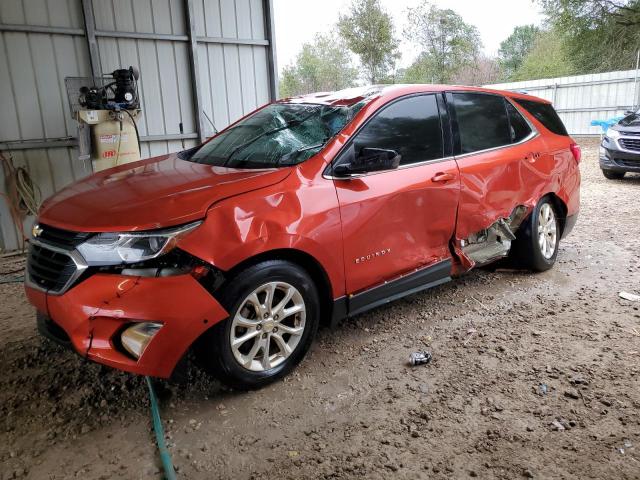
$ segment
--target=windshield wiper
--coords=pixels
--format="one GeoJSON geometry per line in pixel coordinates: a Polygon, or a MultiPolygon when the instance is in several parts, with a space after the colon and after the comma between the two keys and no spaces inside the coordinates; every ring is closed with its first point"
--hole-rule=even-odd
{"type": "MultiPolygon", "coordinates": [[[[333,136],[323,138],[319,143],[314,145],[302,147],[294,151],[282,156],[278,158],[275,165],[276,167],[280,166],[282,160],[286,159],[288,162],[298,157],[298,155],[304,152],[315,149],[322,148],[333,136]]],[[[292,162],[287,164],[293,164],[292,162]]]]}

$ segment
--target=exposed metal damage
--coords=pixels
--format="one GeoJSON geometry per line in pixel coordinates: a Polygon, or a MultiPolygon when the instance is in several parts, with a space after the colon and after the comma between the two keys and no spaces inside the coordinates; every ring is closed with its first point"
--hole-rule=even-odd
{"type": "Polygon", "coordinates": [[[460,247],[463,254],[477,266],[484,265],[507,256],[511,248],[511,242],[517,238],[515,234],[528,213],[529,209],[523,205],[518,205],[512,212],[508,218],[501,218],[487,228],[471,235],[466,239],[460,241],[460,247]]]}

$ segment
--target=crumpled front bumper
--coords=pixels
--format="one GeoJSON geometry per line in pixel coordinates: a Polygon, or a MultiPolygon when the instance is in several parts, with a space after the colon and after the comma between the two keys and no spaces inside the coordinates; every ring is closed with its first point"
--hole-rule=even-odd
{"type": "Polygon", "coordinates": [[[166,277],[139,277],[110,274],[95,274],[78,284],[62,295],[50,295],[25,284],[27,296],[39,313],[39,329],[51,334],[46,336],[71,347],[79,354],[93,361],[133,373],[164,378],[170,377],[176,365],[198,337],[215,324],[227,318],[228,312],[189,274],[166,277]],[[144,321],[163,323],[162,327],[151,340],[140,358],[136,360],[126,353],[120,344],[119,335],[129,324],[144,321]]]}

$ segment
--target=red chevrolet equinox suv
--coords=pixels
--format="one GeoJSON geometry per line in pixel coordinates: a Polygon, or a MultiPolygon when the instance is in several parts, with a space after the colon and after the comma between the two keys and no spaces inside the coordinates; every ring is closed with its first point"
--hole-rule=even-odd
{"type": "Polygon", "coordinates": [[[69,186],[43,203],[30,243],[25,292],[36,309],[40,332],[95,362],[139,374],[168,378],[190,350],[210,372],[237,389],[256,388],[285,375],[304,357],[321,322],[333,323],[399,298],[441,284],[477,266],[503,259],[535,272],[549,269],[555,263],[560,239],[571,231],[579,212],[580,152],[549,102],[529,95],[475,88],[431,85],[399,85],[361,88],[289,98],[265,106],[249,114],[196,148],[108,169],[69,186]]]}

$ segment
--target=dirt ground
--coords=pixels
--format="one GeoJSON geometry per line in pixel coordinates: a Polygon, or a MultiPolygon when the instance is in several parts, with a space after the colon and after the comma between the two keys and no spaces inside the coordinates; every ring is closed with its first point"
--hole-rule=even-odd
{"type": "MultiPolygon", "coordinates": [[[[640,176],[629,176],[621,181],[604,180],[597,166],[597,143],[584,142],[582,210],[575,231],[561,245],[556,268],[542,274],[502,270],[479,270],[447,284],[346,321],[335,330],[322,329],[310,353],[293,375],[262,390],[248,393],[229,392],[196,371],[187,385],[158,384],[168,444],[180,478],[296,479],[389,478],[640,478],[640,303],[620,299],[620,290],[640,294],[640,176]],[[406,366],[408,353],[424,347],[433,352],[433,363],[413,368],[406,366]]],[[[142,379],[94,365],[39,338],[36,332],[33,309],[27,304],[20,284],[1,284],[0,299],[0,478],[62,479],[162,478],[152,431],[147,390],[142,379]]],[[[4,259],[0,273],[20,267],[21,258],[4,259]]]]}

